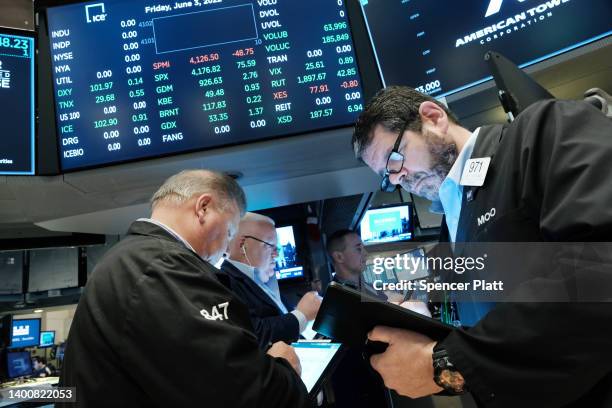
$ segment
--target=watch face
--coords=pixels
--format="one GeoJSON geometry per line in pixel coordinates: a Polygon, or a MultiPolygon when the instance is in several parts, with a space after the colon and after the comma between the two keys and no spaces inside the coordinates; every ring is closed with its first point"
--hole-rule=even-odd
{"type": "Polygon", "coordinates": [[[439,374],[437,383],[446,390],[458,394],[460,394],[464,392],[465,381],[462,375],[457,371],[449,369],[442,369],[439,374]]]}

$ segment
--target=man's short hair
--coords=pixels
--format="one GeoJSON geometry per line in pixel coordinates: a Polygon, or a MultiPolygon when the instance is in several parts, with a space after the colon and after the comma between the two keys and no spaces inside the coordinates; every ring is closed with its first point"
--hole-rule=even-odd
{"type": "Polygon", "coordinates": [[[430,96],[421,93],[411,88],[402,86],[390,86],[379,91],[375,95],[367,104],[364,110],[357,119],[352,139],[352,144],[356,158],[360,159],[371,143],[373,130],[379,124],[389,131],[399,133],[402,128],[416,132],[421,132],[422,125],[419,113],[419,108],[422,103],[428,101],[435,103],[445,111],[451,122],[458,123],[456,116],[443,104],[430,96]]]}
{"type": "Polygon", "coordinates": [[[33,363],[34,362],[38,362],[44,365],[46,365],[46,359],[44,357],[34,356],[32,358],[33,363]]]}
{"type": "Polygon", "coordinates": [[[345,237],[351,234],[358,234],[354,231],[349,229],[343,229],[336,231],[330,235],[327,239],[326,249],[329,255],[333,260],[333,252],[341,252],[345,250],[346,246],[346,242],[345,237]]]}
{"type": "Polygon", "coordinates": [[[217,195],[220,199],[224,208],[233,201],[236,205],[242,217],[245,213],[246,209],[246,198],[244,192],[238,183],[231,177],[223,173],[209,170],[185,170],[168,178],[156,192],[151,199],[151,204],[154,209],[158,204],[163,203],[175,204],[179,205],[187,201],[194,196],[207,193],[217,195]]]}
{"type": "Polygon", "coordinates": [[[247,212],[242,218],[240,222],[242,223],[251,222],[256,222],[267,223],[274,227],[275,227],[275,221],[271,218],[267,216],[256,213],[251,212],[247,212]]]}

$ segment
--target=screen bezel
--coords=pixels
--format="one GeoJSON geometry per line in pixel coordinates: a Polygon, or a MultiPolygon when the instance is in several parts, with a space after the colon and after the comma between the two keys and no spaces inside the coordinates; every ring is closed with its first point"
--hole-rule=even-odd
{"type": "Polygon", "coordinates": [[[0,26],[0,33],[4,34],[20,36],[31,39],[33,42],[31,67],[32,71],[32,88],[31,92],[32,102],[32,124],[31,147],[31,171],[27,172],[4,172],[0,171],[0,176],[4,177],[21,176],[33,176],[37,175],[38,163],[38,113],[38,65],[37,50],[39,45],[38,40],[38,33],[34,31],[23,30],[9,27],[0,26]]]}
{"type": "MultiPolygon", "coordinates": [[[[367,101],[383,86],[376,64],[372,47],[368,37],[364,19],[359,9],[360,5],[353,0],[345,0],[344,6],[347,13],[347,20],[349,24],[359,77],[363,94],[364,108],[367,101]],[[365,36],[369,41],[359,40],[360,44],[355,38],[365,36]]],[[[55,96],[55,88],[52,83],[53,95],[53,104],[52,108],[55,138],[57,147],[56,152],[60,175],[132,163],[136,163],[194,153],[212,151],[237,146],[246,146],[266,141],[288,139],[298,136],[314,134],[341,129],[347,129],[353,126],[354,122],[340,125],[324,127],[304,132],[288,132],[281,135],[266,137],[245,142],[237,142],[214,146],[184,150],[175,152],[158,154],[145,157],[129,159],[72,168],[64,168],[61,151],[61,138],[58,129],[58,121],[55,96]]],[[[40,40],[40,44],[44,43],[48,50],[49,60],[44,62],[48,65],[50,74],[53,81],[51,49],[47,11],[49,8],[88,3],[81,0],[41,0],[35,2],[35,12],[37,24],[37,29],[40,25],[40,18],[44,19],[46,29],[45,38],[40,40]]]]}
{"type": "Polygon", "coordinates": [[[363,242],[365,246],[371,246],[380,245],[391,244],[399,242],[410,242],[415,240],[415,229],[414,212],[413,203],[409,202],[405,202],[401,203],[397,203],[378,206],[371,207],[364,211],[362,216],[358,223],[359,227],[358,229],[359,235],[363,242]],[[407,206],[410,219],[410,227],[411,239],[399,239],[391,241],[381,242],[367,242],[363,241],[361,234],[361,224],[370,210],[386,209],[391,208],[400,207],[404,207],[407,206]]]}
{"type": "Polygon", "coordinates": [[[38,347],[40,340],[40,336],[42,325],[41,318],[37,318],[17,319],[13,318],[12,321],[10,331],[10,340],[9,349],[18,349],[32,347],[38,347]],[[16,322],[23,321],[32,321],[37,319],[39,325],[37,340],[36,344],[20,345],[16,345],[18,346],[13,345],[13,327],[16,322]]]}
{"type": "Polygon", "coordinates": [[[38,347],[41,348],[49,348],[54,346],[55,344],[55,339],[56,331],[54,330],[44,330],[46,331],[41,330],[39,336],[39,343],[38,347]],[[42,337],[43,333],[53,333],[53,343],[49,345],[42,345],[42,337]]]}

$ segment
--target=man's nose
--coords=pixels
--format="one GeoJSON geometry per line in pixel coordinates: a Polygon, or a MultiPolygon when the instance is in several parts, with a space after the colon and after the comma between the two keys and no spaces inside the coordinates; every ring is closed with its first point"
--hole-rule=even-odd
{"type": "Polygon", "coordinates": [[[403,168],[397,173],[391,174],[389,174],[389,179],[392,184],[395,185],[401,184],[402,180],[408,175],[408,171],[405,167],[401,167],[403,168]]]}

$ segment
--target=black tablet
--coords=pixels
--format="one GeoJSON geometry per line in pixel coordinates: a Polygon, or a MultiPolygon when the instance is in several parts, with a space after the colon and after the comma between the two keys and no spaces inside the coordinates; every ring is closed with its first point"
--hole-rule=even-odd
{"type": "Polygon", "coordinates": [[[292,344],[299,359],[302,369],[301,378],[305,385],[310,396],[315,398],[323,382],[328,376],[332,374],[340,359],[343,351],[341,343],[333,343],[329,341],[301,341],[292,344]]]}
{"type": "Polygon", "coordinates": [[[426,335],[434,340],[442,340],[452,331],[454,327],[391,303],[383,301],[332,281],[327,290],[313,326],[314,330],[328,337],[351,346],[363,346],[366,340],[368,332],[378,325],[407,329],[426,335]]]}

